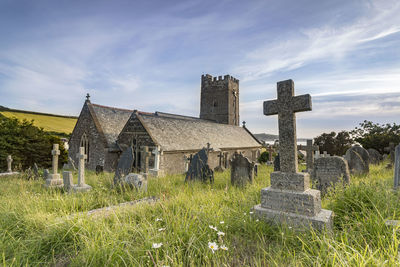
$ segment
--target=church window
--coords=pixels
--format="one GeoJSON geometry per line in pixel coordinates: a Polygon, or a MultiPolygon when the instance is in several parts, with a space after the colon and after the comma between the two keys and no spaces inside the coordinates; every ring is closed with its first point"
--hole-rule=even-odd
{"type": "Polygon", "coordinates": [[[84,152],[87,157],[86,160],[86,162],[89,162],[89,158],[90,146],[89,140],[86,134],[87,133],[84,133],[81,138],[80,147],[84,147],[84,152]]]}

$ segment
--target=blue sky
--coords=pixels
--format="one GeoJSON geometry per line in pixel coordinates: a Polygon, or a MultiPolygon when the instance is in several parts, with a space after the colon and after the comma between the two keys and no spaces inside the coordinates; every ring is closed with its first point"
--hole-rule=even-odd
{"type": "Polygon", "coordinates": [[[78,115],[83,104],[86,93],[90,92],[93,103],[152,112],[159,111],[198,116],[200,105],[200,76],[207,73],[216,76],[229,74],[240,80],[240,114],[249,129],[255,132],[277,133],[277,116],[263,116],[262,101],[276,98],[276,81],[294,79],[296,94],[310,93],[313,98],[313,111],[297,114],[298,137],[312,137],[324,132],[352,129],[365,119],[380,123],[393,122],[400,123],[400,1],[250,1],[38,1],[0,0],[0,105],[13,108],[61,114],[78,115]]]}

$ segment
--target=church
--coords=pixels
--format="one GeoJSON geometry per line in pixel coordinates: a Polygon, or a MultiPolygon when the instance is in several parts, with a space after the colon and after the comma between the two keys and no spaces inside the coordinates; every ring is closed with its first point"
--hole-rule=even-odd
{"type": "Polygon", "coordinates": [[[185,173],[192,156],[204,147],[210,146],[209,162],[210,168],[221,167],[229,167],[229,160],[237,150],[255,162],[260,152],[261,146],[259,142],[245,126],[239,127],[239,81],[229,75],[216,77],[206,74],[201,77],[200,118],[160,112],[149,113],[136,110],[129,110],[99,105],[91,103],[88,95],[69,141],[69,156],[75,161],[79,147],[84,147],[87,158],[86,165],[88,169],[94,170],[98,168],[108,171],[115,171],[120,154],[131,146],[134,150],[135,155],[133,170],[138,172],[143,169],[143,161],[142,152],[146,145],[152,153],[149,159],[149,173],[156,176],[185,173]]]}

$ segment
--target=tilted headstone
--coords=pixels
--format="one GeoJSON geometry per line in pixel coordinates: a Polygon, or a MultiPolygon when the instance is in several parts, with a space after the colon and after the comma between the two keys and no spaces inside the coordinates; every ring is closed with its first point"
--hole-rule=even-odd
{"type": "Polygon", "coordinates": [[[369,167],[370,159],[368,151],[363,148],[360,146],[353,146],[346,151],[345,158],[348,162],[349,168],[351,173],[363,174],[369,172],[369,167]],[[360,156],[358,157],[351,152],[355,152],[355,153],[360,156]],[[361,158],[362,162],[361,164],[359,161],[359,157],[361,158]]]}
{"type": "Polygon", "coordinates": [[[346,152],[345,159],[347,160],[350,172],[353,174],[365,174],[369,172],[369,166],[365,162],[361,156],[362,155],[358,154],[355,150],[349,150],[346,152]]]}
{"type": "Polygon", "coordinates": [[[63,181],[60,177],[60,174],[58,174],[58,157],[60,154],[59,145],[57,144],[53,144],[52,157],[53,155],[52,162],[52,173],[49,173],[47,176],[46,182],[44,186],[50,188],[59,188],[63,187],[63,181]]]}
{"type": "Polygon", "coordinates": [[[76,171],[75,163],[74,162],[71,157],[68,157],[68,163],[66,163],[64,164],[62,169],[65,170],[72,170],[76,171]]]}
{"type": "Polygon", "coordinates": [[[256,214],[264,220],[280,224],[286,223],[296,228],[313,227],[319,229],[328,228],[332,228],[332,222],[333,212],[328,210],[321,209],[321,200],[320,191],[312,189],[310,189],[310,174],[298,172],[297,146],[296,125],[296,112],[307,111],[311,110],[311,95],[294,96],[294,84],[292,80],[286,81],[278,82],[278,90],[277,88],[278,100],[264,101],[264,115],[273,115],[278,114],[279,132],[280,172],[275,172],[271,173],[271,186],[261,190],[261,204],[254,207],[256,214]]]}
{"type": "Polygon", "coordinates": [[[397,145],[395,149],[395,160],[394,177],[394,189],[398,189],[400,184],[400,145],[397,145]]]}
{"type": "Polygon", "coordinates": [[[280,171],[280,156],[278,152],[278,155],[275,157],[274,162],[274,171],[280,171]]]}
{"type": "Polygon", "coordinates": [[[147,191],[147,179],[144,175],[140,174],[130,173],[128,175],[122,178],[122,180],[123,184],[136,189],[140,191],[147,191]]]}
{"type": "Polygon", "coordinates": [[[91,186],[86,184],[85,181],[85,160],[87,159],[87,155],[85,154],[84,147],[80,147],[79,149],[79,153],[77,153],[78,165],[78,184],[71,188],[75,191],[78,192],[83,192],[91,190],[92,187],[91,186]]]}
{"type": "Polygon", "coordinates": [[[249,159],[240,154],[236,153],[235,153],[232,158],[230,164],[231,162],[231,184],[237,186],[244,186],[248,183],[252,182],[254,178],[254,169],[255,163],[250,161],[249,159]]]}
{"type": "Polygon", "coordinates": [[[189,169],[186,175],[185,182],[189,181],[198,180],[199,180],[205,183],[208,179],[212,184],[214,180],[214,174],[212,170],[210,168],[208,164],[208,157],[207,150],[208,149],[204,148],[194,155],[192,160],[189,166],[189,169]]]}
{"type": "Polygon", "coordinates": [[[71,190],[74,185],[73,182],[73,176],[71,171],[63,171],[63,179],[64,189],[67,191],[71,190]]]}
{"type": "Polygon", "coordinates": [[[306,164],[307,168],[306,171],[310,173],[313,168],[314,160],[314,151],[319,151],[319,147],[315,145],[313,145],[313,141],[312,139],[308,139],[307,141],[307,145],[305,146],[302,145],[298,146],[298,149],[301,150],[305,150],[306,152],[306,164]]]}
{"type": "Polygon", "coordinates": [[[370,159],[370,163],[373,164],[378,164],[382,161],[383,157],[382,156],[379,152],[378,150],[371,148],[367,150],[369,154],[370,159]]]}
{"type": "Polygon", "coordinates": [[[132,147],[128,147],[122,154],[118,162],[118,163],[114,178],[114,184],[118,184],[124,176],[128,175],[131,171],[134,160],[134,152],[132,147]]]}
{"type": "Polygon", "coordinates": [[[314,166],[311,177],[317,189],[323,194],[327,192],[329,187],[333,186],[341,180],[344,184],[349,184],[350,180],[350,174],[347,162],[344,158],[337,156],[333,156],[331,157],[327,157],[316,159],[314,163],[314,166]]]}
{"type": "Polygon", "coordinates": [[[34,174],[35,180],[39,179],[40,176],[39,171],[39,170],[38,166],[35,162],[33,168],[33,172],[34,174]]]}
{"type": "Polygon", "coordinates": [[[12,173],[12,164],[13,160],[10,154],[9,156],[8,154],[7,159],[7,171],[8,173],[12,173]]]}

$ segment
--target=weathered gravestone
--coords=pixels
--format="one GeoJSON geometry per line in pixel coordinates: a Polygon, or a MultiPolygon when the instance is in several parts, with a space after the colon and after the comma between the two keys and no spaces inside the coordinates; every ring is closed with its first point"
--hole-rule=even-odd
{"type": "Polygon", "coordinates": [[[280,171],[280,157],[279,152],[276,157],[274,159],[274,171],[280,171]]]}
{"type": "Polygon", "coordinates": [[[35,163],[34,162],[33,171],[35,180],[39,179],[40,176],[39,171],[38,165],[35,163]]]}
{"type": "Polygon", "coordinates": [[[142,157],[144,160],[142,162],[142,171],[147,177],[149,170],[149,158],[152,154],[152,152],[150,152],[147,146],[144,146],[142,150],[142,157]]]}
{"type": "Polygon", "coordinates": [[[397,145],[395,149],[395,160],[394,177],[394,189],[398,189],[400,184],[400,145],[397,145]]]}
{"type": "Polygon", "coordinates": [[[278,114],[279,128],[279,137],[280,167],[281,171],[271,173],[271,186],[261,190],[261,204],[254,207],[256,214],[264,220],[280,224],[285,223],[297,228],[312,227],[319,229],[328,228],[329,230],[332,226],[333,211],[321,209],[321,200],[320,191],[312,189],[310,189],[310,175],[307,173],[302,173],[298,172],[297,148],[296,125],[296,112],[307,111],[311,110],[311,95],[294,96],[294,84],[292,80],[286,81],[278,82],[278,90],[277,88],[278,100],[264,101],[264,115],[273,115],[278,114]]]}
{"type": "Polygon", "coordinates": [[[65,163],[63,166],[63,170],[72,170],[76,171],[75,163],[74,162],[71,157],[68,157],[68,163],[65,163]]]}
{"type": "Polygon", "coordinates": [[[184,155],[184,165],[185,173],[188,171],[190,162],[192,161],[192,157],[193,157],[191,153],[190,156],[184,155]]]}
{"type": "Polygon", "coordinates": [[[132,166],[134,159],[134,152],[132,147],[128,147],[122,154],[118,162],[118,163],[114,178],[114,184],[118,184],[124,176],[128,175],[131,172],[132,166]]]}
{"type": "Polygon", "coordinates": [[[362,158],[356,151],[352,150],[348,150],[346,153],[345,158],[347,160],[350,172],[353,174],[365,174],[369,172],[369,168],[368,164],[366,164],[362,158]]]}
{"type": "Polygon", "coordinates": [[[249,159],[238,153],[235,153],[232,158],[230,162],[231,166],[231,181],[232,185],[239,186],[244,186],[248,183],[252,182],[254,178],[254,170],[255,164],[249,160],[249,159]]]}
{"type": "Polygon", "coordinates": [[[222,162],[223,164],[224,155],[222,151],[221,150],[218,156],[217,156],[219,159],[219,165],[216,167],[214,169],[215,172],[222,172],[226,169],[224,168],[222,162]]]}
{"type": "Polygon", "coordinates": [[[330,157],[330,154],[327,153],[327,151],[323,151],[323,157],[330,157]]]}
{"type": "Polygon", "coordinates": [[[360,174],[370,173],[369,172],[369,165],[370,159],[368,151],[363,148],[360,146],[353,146],[346,151],[345,158],[348,162],[348,165],[351,173],[360,174]],[[361,157],[361,161],[360,163],[360,159],[361,157]]]}
{"type": "Polygon", "coordinates": [[[78,184],[72,187],[72,190],[78,192],[85,192],[91,190],[92,187],[91,186],[86,184],[85,181],[85,160],[87,159],[87,155],[85,155],[84,147],[80,147],[79,149],[79,153],[77,153],[78,163],[78,184]]]}
{"type": "Polygon", "coordinates": [[[43,178],[44,180],[48,179],[50,173],[48,169],[44,169],[43,174],[43,178]]]}
{"type": "Polygon", "coordinates": [[[52,158],[52,173],[49,173],[47,176],[46,182],[44,186],[48,188],[59,188],[63,187],[63,181],[60,177],[60,174],[58,174],[58,157],[60,154],[59,145],[57,144],[53,144],[53,148],[52,153],[53,157],[52,158]]]}
{"type": "Polygon", "coordinates": [[[373,164],[379,164],[382,160],[383,158],[381,154],[375,149],[371,148],[367,150],[370,157],[370,163],[373,164]]]}
{"type": "Polygon", "coordinates": [[[72,172],[68,171],[63,171],[63,179],[64,189],[67,191],[71,190],[74,185],[73,182],[73,177],[72,172]]]}
{"type": "Polygon", "coordinates": [[[208,149],[204,148],[194,155],[189,167],[188,171],[186,175],[185,182],[189,181],[198,180],[199,180],[206,183],[208,179],[212,184],[214,180],[214,174],[212,170],[210,168],[208,164],[208,155],[207,150],[208,149]]]}
{"type": "Polygon", "coordinates": [[[334,186],[337,182],[341,181],[345,184],[349,184],[350,180],[350,174],[347,162],[344,158],[337,156],[330,157],[326,157],[320,158],[315,160],[313,169],[311,177],[317,189],[323,194],[327,192],[329,187],[334,186]]]}
{"type": "Polygon", "coordinates": [[[147,191],[147,180],[145,176],[141,174],[129,173],[128,175],[122,178],[122,180],[123,184],[136,189],[140,191],[147,191]]]}
{"type": "Polygon", "coordinates": [[[8,154],[7,159],[7,171],[8,173],[12,173],[12,164],[13,160],[10,154],[9,156],[8,154]]]}
{"type": "Polygon", "coordinates": [[[307,141],[307,145],[306,146],[302,145],[298,146],[298,149],[301,150],[305,150],[306,152],[306,164],[307,168],[306,171],[310,173],[313,168],[314,160],[314,151],[318,151],[319,149],[319,147],[315,145],[313,145],[313,141],[312,139],[308,139],[307,141]]]}

